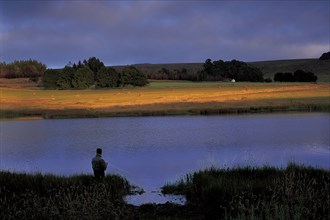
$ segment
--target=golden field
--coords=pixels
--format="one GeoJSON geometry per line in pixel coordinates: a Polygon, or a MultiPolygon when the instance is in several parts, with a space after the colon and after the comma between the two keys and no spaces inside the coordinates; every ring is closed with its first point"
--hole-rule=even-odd
{"type": "Polygon", "coordinates": [[[78,90],[45,90],[37,87],[27,86],[16,86],[0,83],[1,95],[1,104],[0,108],[2,118],[26,116],[57,117],[89,117],[112,116],[139,115],[152,115],[220,113],[241,112],[261,111],[286,110],[317,110],[328,111],[330,103],[330,83],[324,83],[315,84],[307,83],[202,83],[180,82],[151,82],[149,86],[142,88],[129,88],[78,90]]]}

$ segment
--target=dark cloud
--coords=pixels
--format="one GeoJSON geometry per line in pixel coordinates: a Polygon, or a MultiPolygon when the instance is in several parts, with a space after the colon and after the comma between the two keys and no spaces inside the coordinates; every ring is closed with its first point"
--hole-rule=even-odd
{"type": "Polygon", "coordinates": [[[322,53],[329,50],[329,1],[323,1],[17,1],[0,1],[1,12],[0,19],[0,45],[1,50],[0,59],[7,62],[17,59],[38,59],[51,67],[56,66],[62,66],[71,61],[75,62],[96,55],[108,65],[142,63],[193,62],[203,62],[206,58],[227,60],[234,59],[249,61],[263,60],[318,57],[322,53]]]}

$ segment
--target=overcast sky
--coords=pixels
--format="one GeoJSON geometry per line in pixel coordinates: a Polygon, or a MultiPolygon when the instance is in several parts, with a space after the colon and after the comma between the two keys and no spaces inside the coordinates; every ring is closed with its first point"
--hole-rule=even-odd
{"type": "Polygon", "coordinates": [[[279,59],[317,58],[324,52],[329,51],[330,13],[330,4],[328,0],[322,1],[293,1],[285,0],[273,1],[261,0],[249,1],[245,0],[237,1],[164,1],[151,0],[147,1],[32,1],[0,0],[0,61],[11,62],[15,60],[34,59],[41,61],[51,68],[62,67],[70,61],[75,62],[94,56],[100,59],[107,65],[121,65],[141,63],[162,63],[203,62],[208,58],[215,60],[229,60],[236,59],[244,61],[255,61],[279,59]]]}

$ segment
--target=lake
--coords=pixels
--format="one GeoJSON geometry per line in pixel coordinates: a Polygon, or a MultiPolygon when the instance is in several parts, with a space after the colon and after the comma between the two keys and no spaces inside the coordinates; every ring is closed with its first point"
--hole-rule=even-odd
{"type": "Polygon", "coordinates": [[[103,158],[110,163],[106,173],[115,173],[124,176],[132,183],[141,187],[147,192],[143,195],[127,198],[131,203],[136,204],[147,202],[163,202],[177,198],[166,198],[159,195],[159,188],[166,183],[175,181],[185,174],[212,166],[222,167],[247,166],[258,166],[269,165],[279,167],[285,167],[290,162],[329,169],[330,165],[330,115],[326,113],[286,113],[282,114],[257,114],[214,116],[130,117],[90,119],[73,119],[18,121],[0,121],[1,132],[0,153],[0,169],[18,172],[36,172],[69,175],[85,173],[92,174],[91,161],[97,147],[103,148],[103,158]]]}

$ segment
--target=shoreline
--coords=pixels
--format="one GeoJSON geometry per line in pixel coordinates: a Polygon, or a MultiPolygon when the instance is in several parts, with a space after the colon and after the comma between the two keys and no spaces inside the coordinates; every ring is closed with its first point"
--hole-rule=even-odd
{"type": "MultiPolygon", "coordinates": [[[[304,113],[317,112],[330,113],[330,105],[326,104],[307,104],[289,105],[269,106],[265,105],[257,106],[237,106],[221,107],[216,104],[223,104],[221,103],[208,103],[205,105],[210,107],[200,108],[194,108],[194,104],[198,103],[188,103],[192,107],[188,108],[185,106],[187,103],[178,103],[175,109],[173,108],[167,108],[166,104],[147,105],[130,107],[123,107],[108,109],[72,109],[60,110],[62,109],[52,110],[0,110],[0,121],[15,120],[32,120],[55,119],[67,119],[90,118],[100,118],[123,117],[138,117],[161,116],[187,116],[210,115],[231,115],[252,114],[275,113],[283,113],[306,112],[304,113]]],[[[169,104],[169,105],[173,106],[173,104],[169,104]]]]}

